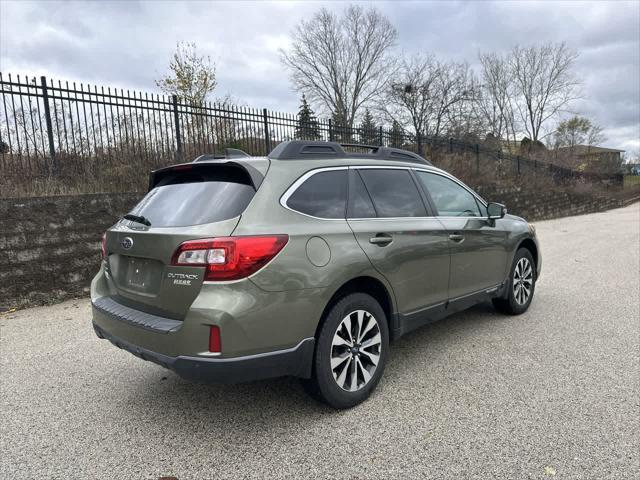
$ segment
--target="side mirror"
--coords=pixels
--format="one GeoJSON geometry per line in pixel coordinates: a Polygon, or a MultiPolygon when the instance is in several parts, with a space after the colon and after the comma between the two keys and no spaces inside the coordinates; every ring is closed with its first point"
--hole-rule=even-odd
{"type": "Polygon", "coordinates": [[[507,213],[507,209],[504,205],[499,203],[492,202],[487,205],[487,213],[489,219],[500,219],[504,217],[507,213]]]}

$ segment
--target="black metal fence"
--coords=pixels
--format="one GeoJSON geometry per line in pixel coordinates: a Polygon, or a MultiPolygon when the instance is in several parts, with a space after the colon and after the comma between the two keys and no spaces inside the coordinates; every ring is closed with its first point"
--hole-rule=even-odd
{"type": "Polygon", "coordinates": [[[6,191],[19,184],[26,191],[30,185],[51,183],[75,185],[79,191],[121,191],[139,188],[140,171],[191,159],[201,154],[220,152],[227,147],[239,148],[253,155],[265,155],[280,142],[297,138],[335,141],[400,147],[415,151],[431,158],[437,164],[444,159],[455,159],[454,171],[462,165],[468,174],[489,168],[503,174],[525,175],[540,173],[560,180],[582,178],[585,174],[550,164],[538,159],[506,154],[501,149],[474,142],[445,138],[417,137],[411,133],[380,127],[374,129],[348,128],[333,124],[330,119],[317,119],[304,123],[294,114],[208,102],[201,105],[187,105],[177,97],[50,80],[44,77],[35,78],[4,76],[0,72],[0,185],[6,191]]]}

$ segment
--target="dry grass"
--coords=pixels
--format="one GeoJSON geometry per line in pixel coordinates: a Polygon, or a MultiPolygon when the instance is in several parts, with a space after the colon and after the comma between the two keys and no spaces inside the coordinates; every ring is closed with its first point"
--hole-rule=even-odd
{"type": "MultiPolygon", "coordinates": [[[[42,157],[34,158],[13,158],[9,155],[2,155],[2,174],[0,178],[0,198],[99,193],[138,192],[147,190],[149,171],[176,162],[171,154],[149,153],[132,146],[115,151],[93,156],[82,156],[60,153],[57,158],[60,167],[57,174],[53,175],[50,160],[42,157]]],[[[487,186],[510,187],[520,186],[529,189],[562,189],[585,193],[623,195],[621,186],[604,180],[566,179],[552,173],[548,168],[541,166],[534,170],[531,164],[522,159],[519,174],[517,163],[511,159],[467,150],[450,152],[447,148],[430,148],[426,155],[437,166],[452,173],[472,187],[487,186]]],[[[200,153],[188,147],[185,160],[190,160],[200,153]]],[[[635,184],[635,188],[627,188],[627,194],[633,194],[640,186],[635,184]]]]}
{"type": "Polygon", "coordinates": [[[107,193],[146,191],[148,184],[148,173],[152,170],[173,163],[173,159],[149,154],[141,155],[134,151],[120,151],[107,155],[85,156],[85,157],[61,153],[57,155],[58,171],[54,174],[51,160],[42,158],[24,158],[14,159],[7,155],[3,155],[2,172],[0,179],[0,198],[97,193],[107,193]]]}
{"type": "Polygon", "coordinates": [[[625,175],[623,180],[624,188],[633,189],[640,189],[640,175],[625,175]]]}

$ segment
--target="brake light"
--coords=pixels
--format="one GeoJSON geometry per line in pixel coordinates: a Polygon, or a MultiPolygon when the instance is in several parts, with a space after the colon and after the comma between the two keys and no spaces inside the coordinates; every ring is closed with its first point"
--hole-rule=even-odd
{"type": "Polygon", "coordinates": [[[213,353],[221,353],[221,341],[220,328],[217,326],[211,326],[210,329],[209,347],[209,351],[213,353]]]}
{"type": "Polygon", "coordinates": [[[194,166],[186,164],[188,165],[178,165],[172,168],[171,167],[171,171],[181,171],[192,170],[193,167],[194,166]]]}
{"type": "Polygon", "coordinates": [[[279,253],[288,241],[288,235],[266,235],[262,236],[249,236],[227,237],[186,241],[179,246],[172,258],[172,266],[202,266],[206,267],[204,279],[211,281],[234,280],[246,277],[254,273],[260,269],[279,253]]]}
{"type": "Polygon", "coordinates": [[[106,259],[106,232],[102,235],[101,248],[102,258],[105,259],[106,259]]]}

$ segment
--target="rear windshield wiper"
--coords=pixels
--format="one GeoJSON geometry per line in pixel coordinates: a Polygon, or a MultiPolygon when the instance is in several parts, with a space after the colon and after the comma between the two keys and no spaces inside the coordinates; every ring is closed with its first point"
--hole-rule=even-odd
{"type": "Polygon", "coordinates": [[[128,220],[148,226],[151,226],[151,223],[148,219],[143,216],[139,216],[132,214],[127,214],[123,216],[123,219],[128,220]]]}

